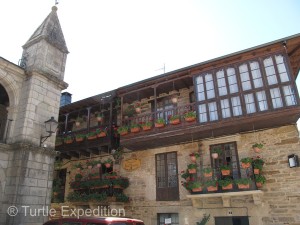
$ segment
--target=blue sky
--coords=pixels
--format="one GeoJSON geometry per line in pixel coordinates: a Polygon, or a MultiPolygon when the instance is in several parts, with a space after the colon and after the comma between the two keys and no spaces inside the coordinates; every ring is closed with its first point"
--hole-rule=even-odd
{"type": "MultiPolygon", "coordinates": [[[[58,15],[70,53],[68,57],[65,75],[65,80],[69,85],[68,91],[73,94],[73,101],[85,98],[162,73],[161,69],[165,63],[166,72],[218,57],[295,34],[300,33],[300,0],[279,0],[275,1],[263,0],[221,0],[200,1],[178,0],[153,0],[149,1],[137,0],[112,0],[108,1],[90,0],[83,1],[73,0],[60,0],[58,7],[58,15]]],[[[10,0],[1,2],[2,11],[0,15],[1,28],[0,56],[17,64],[22,54],[22,46],[50,12],[55,0],[10,0]]]]}

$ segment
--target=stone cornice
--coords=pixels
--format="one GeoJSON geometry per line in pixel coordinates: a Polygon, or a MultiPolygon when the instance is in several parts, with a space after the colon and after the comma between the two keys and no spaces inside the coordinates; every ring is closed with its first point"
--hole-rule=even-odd
{"type": "Polygon", "coordinates": [[[54,150],[55,149],[40,147],[36,146],[29,143],[13,143],[15,144],[11,144],[12,149],[17,150],[31,151],[55,157],[56,156],[60,154],[59,152],[54,150]]]}

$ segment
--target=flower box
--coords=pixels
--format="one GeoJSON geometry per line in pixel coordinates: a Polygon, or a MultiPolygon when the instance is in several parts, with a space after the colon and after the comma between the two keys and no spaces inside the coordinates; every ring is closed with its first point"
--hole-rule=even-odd
{"type": "Polygon", "coordinates": [[[194,188],[193,187],[192,192],[201,192],[202,191],[202,187],[198,187],[200,188],[194,188]]]}
{"type": "Polygon", "coordinates": [[[263,184],[262,182],[256,182],[256,186],[259,188],[261,188],[263,184]]]}
{"type": "Polygon", "coordinates": [[[165,126],[165,124],[163,123],[155,123],[155,127],[157,128],[161,128],[165,126]]]}
{"type": "Polygon", "coordinates": [[[249,189],[250,188],[250,184],[238,184],[238,188],[241,189],[249,189]]]}
{"type": "Polygon", "coordinates": [[[208,178],[211,177],[212,177],[212,172],[208,173],[204,173],[204,177],[208,178]]]}
{"type": "Polygon", "coordinates": [[[195,174],[197,172],[196,169],[197,168],[191,168],[193,169],[188,169],[188,172],[191,174],[195,174]]]}
{"type": "Polygon", "coordinates": [[[250,162],[246,163],[243,163],[241,164],[242,168],[246,169],[250,167],[251,163],[250,165],[250,162]]]}
{"type": "Polygon", "coordinates": [[[181,123],[179,118],[177,119],[172,120],[171,119],[170,124],[175,125],[180,124],[181,123]]]}
{"type": "Polygon", "coordinates": [[[151,130],[152,127],[150,126],[142,126],[143,131],[146,131],[151,130]]]}
{"type": "Polygon", "coordinates": [[[87,138],[88,140],[92,140],[97,138],[97,135],[93,135],[95,136],[88,136],[87,138]]]}
{"type": "Polygon", "coordinates": [[[254,174],[260,174],[260,169],[258,169],[254,168],[254,174]]]}
{"type": "Polygon", "coordinates": [[[119,133],[121,135],[119,136],[124,136],[128,134],[128,131],[124,131],[119,133]]]}
{"type": "Polygon", "coordinates": [[[218,189],[218,187],[216,186],[208,186],[207,189],[208,193],[209,192],[217,191],[218,189]]]}
{"type": "Polygon", "coordinates": [[[222,190],[229,190],[233,189],[233,184],[232,183],[230,184],[226,185],[228,186],[224,186],[223,185],[222,190]]]}
{"type": "Polygon", "coordinates": [[[101,132],[97,134],[97,137],[103,137],[107,136],[105,132],[101,132]]]}
{"type": "Polygon", "coordinates": [[[185,120],[187,122],[194,122],[196,119],[196,117],[186,117],[185,120]]]}
{"type": "Polygon", "coordinates": [[[229,170],[221,170],[221,172],[223,176],[227,176],[230,175],[231,171],[229,170]]]}
{"type": "Polygon", "coordinates": [[[131,128],[130,131],[132,133],[137,133],[141,130],[140,129],[139,127],[133,127],[135,128],[131,128]]]}

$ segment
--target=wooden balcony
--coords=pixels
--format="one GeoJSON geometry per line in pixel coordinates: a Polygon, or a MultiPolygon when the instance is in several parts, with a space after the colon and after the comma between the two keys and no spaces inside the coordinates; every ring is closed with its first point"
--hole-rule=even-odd
{"type": "Polygon", "coordinates": [[[170,115],[174,115],[176,114],[181,115],[181,123],[173,126],[168,120],[163,128],[157,128],[152,125],[151,130],[145,131],[141,131],[137,133],[131,133],[120,137],[120,143],[122,146],[132,150],[142,150],[172,145],[201,139],[233,134],[243,132],[247,132],[255,130],[276,127],[289,124],[295,124],[300,115],[300,106],[295,106],[283,108],[275,110],[249,114],[237,117],[232,117],[212,122],[200,123],[198,118],[193,122],[188,122],[184,121],[183,116],[185,111],[197,110],[196,102],[179,107],[154,113],[144,114],[143,115],[134,117],[124,121],[123,124],[127,125],[139,123],[143,123],[149,121],[155,121],[155,118],[165,117],[166,119],[170,115]]]}

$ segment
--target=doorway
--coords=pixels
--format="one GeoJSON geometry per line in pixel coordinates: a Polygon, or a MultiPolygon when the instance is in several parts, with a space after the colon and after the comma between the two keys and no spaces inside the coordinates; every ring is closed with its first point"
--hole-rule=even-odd
{"type": "Polygon", "coordinates": [[[215,225],[249,225],[249,217],[247,216],[236,216],[232,217],[215,217],[215,225]]]}

